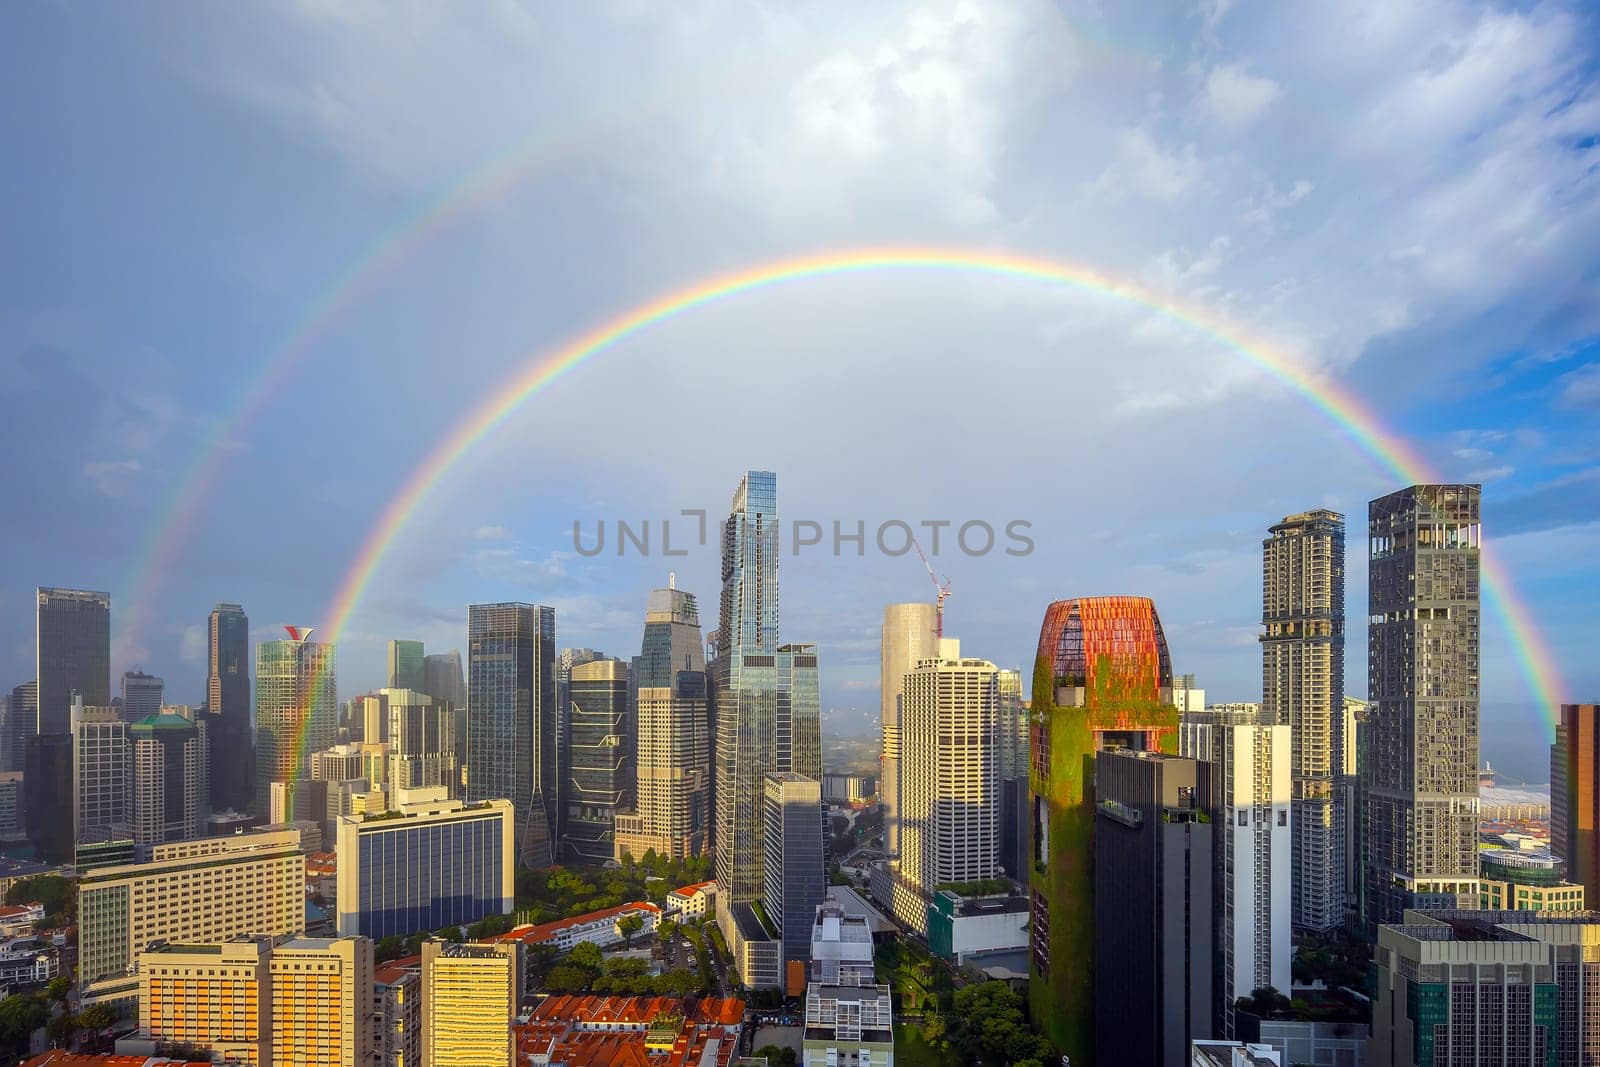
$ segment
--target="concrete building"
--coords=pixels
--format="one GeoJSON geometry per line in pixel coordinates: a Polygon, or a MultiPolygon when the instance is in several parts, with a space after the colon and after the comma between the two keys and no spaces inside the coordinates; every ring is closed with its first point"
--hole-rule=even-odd
{"type": "Polygon", "coordinates": [[[1333,511],[1318,509],[1286,517],[1271,527],[1263,545],[1262,667],[1264,711],[1292,731],[1293,835],[1293,921],[1296,927],[1321,933],[1342,926],[1345,918],[1343,878],[1343,820],[1334,786],[1344,763],[1344,654],[1345,552],[1344,517],[1333,511]]]}
{"type": "Polygon", "coordinates": [[[884,820],[886,856],[891,859],[899,854],[900,840],[899,791],[901,751],[901,701],[905,677],[919,662],[939,656],[939,644],[937,607],[933,604],[908,603],[885,606],[880,640],[880,704],[881,748],[879,796],[884,820]]]}
{"type": "Polygon", "coordinates": [[[86,707],[81,698],[74,700],[70,713],[72,744],[72,817],[75,851],[80,862],[89,854],[88,847],[119,841],[131,842],[131,764],[127,725],[115,707],[86,707]]]}
{"type": "Polygon", "coordinates": [[[245,1067],[267,1067],[274,1063],[272,1040],[273,1011],[269,963],[273,939],[263,936],[243,936],[224,942],[191,944],[167,943],[152,946],[137,956],[140,1037],[151,1041],[191,1047],[245,1067]]]}
{"type": "Polygon", "coordinates": [[[7,703],[9,718],[9,728],[7,732],[8,758],[6,770],[24,770],[26,739],[36,734],[37,718],[37,681],[28,681],[12,688],[7,703]]]}
{"type": "Polygon", "coordinates": [[[786,974],[784,964],[782,939],[778,931],[764,920],[756,902],[744,902],[725,910],[731,921],[731,936],[725,935],[736,974],[746,987],[753,990],[784,989],[786,974]]]}
{"type": "Polygon", "coordinates": [[[1030,944],[1028,924],[1030,908],[1027,897],[1013,894],[1010,882],[1002,882],[1006,889],[998,890],[981,882],[948,886],[935,892],[927,911],[927,934],[930,950],[935,954],[963,966],[973,965],[977,957],[998,953],[1013,953],[1027,950],[1030,944]]]}
{"type": "Polygon", "coordinates": [[[423,642],[412,640],[391,640],[388,645],[388,661],[387,688],[426,692],[425,650],[423,642]]]}
{"type": "Polygon", "coordinates": [[[647,936],[657,928],[662,917],[662,909],[649,901],[634,901],[626,904],[540,924],[519,926],[493,940],[511,940],[526,945],[549,945],[564,953],[581,943],[590,943],[602,948],[625,943],[626,939],[621,930],[621,922],[633,916],[640,920],[639,936],[647,936]]]}
{"type": "Polygon", "coordinates": [[[63,734],[70,731],[69,717],[75,693],[87,707],[111,707],[110,656],[110,593],[58,588],[39,587],[36,592],[36,718],[32,732],[38,734],[63,734]]]}
{"type": "Polygon", "coordinates": [[[1103,748],[1095,757],[1096,789],[1094,927],[1096,945],[1094,979],[1096,1049],[1117,1062],[1149,1064],[1155,1067],[1185,1067],[1192,1039],[1213,1037],[1212,935],[1213,826],[1204,807],[1211,788],[1209,764],[1157,752],[1103,748]]]}
{"type": "Polygon", "coordinates": [[[171,714],[155,714],[129,722],[126,732],[130,771],[129,812],[133,843],[142,850],[160,844],[204,837],[205,820],[210,815],[208,725],[171,714]]]}
{"type": "Polygon", "coordinates": [[[517,1067],[512,1027],[522,1001],[522,967],[520,943],[503,941],[491,944],[454,944],[431,938],[423,943],[421,976],[423,993],[422,1067],[517,1067]]]}
{"type": "Polygon", "coordinates": [[[786,977],[795,972],[786,985],[796,994],[804,985],[805,964],[810,960],[811,930],[817,907],[823,903],[826,881],[821,815],[820,782],[792,772],[778,772],[765,776],[763,826],[765,840],[763,905],[768,922],[780,938],[786,977]]]}
{"type": "Polygon", "coordinates": [[[138,951],[155,942],[214,943],[245,935],[283,936],[305,928],[305,860],[297,831],[249,833],[230,838],[212,838],[154,846],[149,862],[101,868],[84,873],[79,882],[79,946],[78,981],[92,990],[105,985],[136,989],[137,982],[127,982],[128,969],[138,951]]]}
{"type": "Polygon", "coordinates": [[[332,938],[297,938],[278,944],[270,952],[272,1062],[282,1067],[369,1067],[374,1053],[373,1017],[370,1009],[374,976],[373,942],[363,936],[332,938]]]}
{"type": "Polygon", "coordinates": [[[1589,901],[1600,901],[1600,704],[1562,704],[1551,761],[1551,847],[1555,855],[1565,861],[1567,874],[1574,883],[1581,884],[1589,901]]]}
{"type": "Polygon", "coordinates": [[[1000,669],[996,674],[999,721],[998,773],[1000,784],[1000,839],[998,867],[1008,878],[1025,880],[1028,863],[1028,824],[1029,724],[1020,670],[1000,669]]]}
{"type": "Polygon", "coordinates": [[[24,818],[29,838],[41,859],[54,864],[72,864],[75,860],[76,829],[75,825],[76,793],[74,770],[74,746],[72,732],[68,731],[48,734],[28,734],[24,740],[24,818]],[[64,804],[63,797],[75,799],[64,804]]]}
{"type": "MultiPolygon", "coordinates": [[[[450,796],[458,795],[460,776],[457,763],[456,712],[447,702],[416,689],[393,688],[379,691],[387,716],[387,784],[391,791],[444,788],[450,796]]],[[[372,777],[365,770],[361,777],[372,777]]]]}
{"type": "Polygon", "coordinates": [[[1192,1041],[1190,1067],[1284,1067],[1284,1062],[1278,1052],[1269,1046],[1258,1044],[1248,1044],[1236,1041],[1207,1039],[1192,1041]]]}
{"type": "Polygon", "coordinates": [[[554,608],[523,603],[469,605],[467,796],[472,802],[504,798],[512,802],[518,815],[516,855],[520,864],[540,869],[553,863],[560,796],[558,767],[554,608]]]}
{"type": "Polygon", "coordinates": [[[668,587],[650,593],[640,655],[634,659],[632,675],[636,742],[633,808],[616,816],[616,859],[626,852],[637,858],[652,850],[675,859],[704,854],[709,845],[711,798],[711,739],[704,651],[695,596],[675,587],[675,577],[670,574],[668,587]]]}
{"type": "Polygon", "coordinates": [[[678,913],[670,917],[695,920],[701,920],[715,913],[716,882],[708,881],[677,888],[668,892],[666,899],[666,911],[678,913]]]}
{"type": "Polygon", "coordinates": [[[158,715],[164,703],[164,680],[136,669],[123,672],[121,679],[121,709],[123,717],[130,722],[158,715]]]}
{"type": "Polygon", "coordinates": [[[1505,848],[1479,850],[1480,908],[1487,911],[1522,910],[1560,912],[1581,912],[1585,910],[1585,887],[1563,880],[1563,862],[1548,850],[1527,850],[1505,848]]]}
{"type": "Polygon", "coordinates": [[[822,771],[817,651],[815,644],[781,644],[777,650],[776,739],[777,771],[797,773],[821,784],[822,771]]]}
{"type": "Polygon", "coordinates": [[[1261,986],[1287,992],[1291,987],[1291,918],[1292,854],[1291,727],[1258,710],[1241,712],[1185,712],[1180,722],[1180,755],[1209,763],[1212,795],[1207,802],[1214,812],[1213,833],[1217,857],[1217,948],[1220,954],[1221,1036],[1235,1039],[1234,1003],[1261,986]]]}
{"type": "Polygon", "coordinates": [[[403,962],[394,962],[376,965],[373,977],[373,1011],[376,1028],[374,1040],[374,1054],[379,1067],[417,1067],[422,1061],[422,989],[419,957],[403,962]]]}
{"type": "Polygon", "coordinates": [[[282,784],[289,813],[295,811],[294,786],[303,780],[310,780],[308,754],[333,745],[337,728],[335,646],[309,641],[313,628],[289,626],[286,639],[261,642],[257,647],[255,694],[256,812],[271,812],[272,784],[282,784]]]}
{"type": "Polygon", "coordinates": [[[218,603],[208,617],[208,649],[205,714],[210,764],[208,775],[212,806],[218,810],[252,811],[265,816],[265,809],[254,809],[257,799],[255,784],[256,770],[249,670],[249,620],[240,604],[218,603]]]}
{"type": "Polygon", "coordinates": [[[812,981],[807,987],[801,1067],[894,1067],[893,1019],[893,997],[887,984],[835,985],[812,981]]]}
{"type": "Polygon", "coordinates": [[[1480,487],[1476,485],[1417,485],[1372,501],[1369,506],[1369,675],[1372,703],[1366,728],[1368,756],[1363,771],[1365,903],[1367,924],[1396,923],[1408,907],[1474,907],[1479,897],[1476,849],[1478,744],[1480,487]]]}
{"type": "Polygon", "coordinates": [[[601,867],[616,857],[616,822],[619,811],[634,806],[634,726],[630,706],[628,665],[619,659],[599,658],[570,667],[567,690],[563,797],[562,852],[565,862],[601,867]]]}
{"type": "Polygon", "coordinates": [[[374,940],[472,923],[492,914],[510,914],[514,900],[514,810],[507,800],[493,800],[470,804],[448,799],[441,787],[430,800],[421,798],[378,816],[340,816],[336,834],[338,930],[341,935],[365,935],[374,940]]]}
{"type": "Polygon", "coordinates": [[[745,1017],[745,1002],[732,999],[641,996],[557,995],[541,999],[525,1022],[515,1028],[521,1063],[554,1067],[644,1067],[717,1067],[748,1062],[739,1056],[745,1017]]]}
{"type": "Polygon", "coordinates": [[[1028,990],[1030,1014],[1048,1038],[1080,1067],[1094,1063],[1096,944],[1096,792],[1085,768],[1099,750],[1110,748],[1176,752],[1178,716],[1172,701],[1173,675],[1164,633],[1153,602],[1143,597],[1097,597],[1058,601],[1047,607],[1039,639],[1030,709],[1030,910],[1031,957],[1028,990]]]}
{"type": "Polygon", "coordinates": [[[870,984],[874,978],[874,944],[869,920],[865,915],[849,912],[837,900],[829,899],[817,907],[811,929],[809,981],[826,985],[851,985],[870,984]]]}
{"type": "Polygon", "coordinates": [[[876,779],[869,775],[825,773],[822,780],[824,800],[832,803],[854,805],[868,803],[875,799],[877,784],[876,779]]]}

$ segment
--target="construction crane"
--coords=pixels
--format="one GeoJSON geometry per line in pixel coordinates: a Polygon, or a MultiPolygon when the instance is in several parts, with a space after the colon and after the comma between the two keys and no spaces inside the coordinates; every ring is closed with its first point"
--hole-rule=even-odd
{"type": "Polygon", "coordinates": [[[941,581],[931,563],[913,535],[911,542],[924,565],[936,591],[936,620],[935,633],[938,638],[942,639],[942,633],[944,606],[945,601],[951,594],[951,583],[947,576],[941,581]]]}

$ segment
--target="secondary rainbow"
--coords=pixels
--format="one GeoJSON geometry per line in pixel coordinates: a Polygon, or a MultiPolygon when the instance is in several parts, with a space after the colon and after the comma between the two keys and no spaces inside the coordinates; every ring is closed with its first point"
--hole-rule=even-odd
{"type": "MultiPolygon", "coordinates": [[[[486,399],[441,440],[386,507],[365,540],[328,610],[330,640],[337,640],[398,535],[456,465],[548,384],[583,362],[660,323],[741,294],[819,278],[885,271],[970,273],[1058,284],[1144,308],[1187,325],[1270,374],[1323,414],[1387,471],[1405,483],[1440,481],[1420,456],[1400,437],[1388,431],[1356,395],[1202,309],[1181,304],[1140,285],[1073,264],[1001,252],[941,247],[894,247],[845,250],[769,262],[693,284],[636,307],[549,353],[534,353],[525,368],[497,386],[486,399]]],[[[1563,682],[1526,605],[1518,599],[1504,567],[1487,547],[1482,553],[1484,592],[1505,630],[1532,697],[1554,719],[1563,682]]]]}

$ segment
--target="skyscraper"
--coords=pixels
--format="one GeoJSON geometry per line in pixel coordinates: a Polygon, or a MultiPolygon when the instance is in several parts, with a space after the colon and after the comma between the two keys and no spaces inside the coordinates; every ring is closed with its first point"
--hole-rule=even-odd
{"type": "Polygon", "coordinates": [[[812,927],[818,906],[824,902],[826,878],[822,828],[820,783],[815,779],[791,772],[776,772],[765,776],[763,807],[764,858],[762,899],[765,913],[781,940],[781,957],[786,977],[798,965],[795,981],[785,983],[791,992],[804,986],[804,971],[810,957],[812,927]]]}
{"type": "Polygon", "coordinates": [[[1563,704],[1561,708],[1551,763],[1551,824],[1552,852],[1566,861],[1567,879],[1584,887],[1586,901],[1600,901],[1600,704],[1563,704]]]}
{"type": "Polygon", "coordinates": [[[777,649],[776,753],[778,770],[793,772],[820,782],[822,777],[820,725],[820,706],[816,646],[812,644],[783,644],[777,649]]]}
{"type": "Polygon", "coordinates": [[[76,804],[62,799],[74,796],[74,748],[72,732],[44,734],[31,733],[26,736],[24,746],[24,817],[28,837],[44,860],[51,863],[64,864],[74,862],[76,804]]]}
{"type": "Polygon", "coordinates": [[[422,945],[423,1022],[422,1067],[515,1067],[517,1059],[512,1024],[522,1000],[521,942],[503,941],[490,944],[453,944],[431,938],[422,945]]]}
{"type": "Polygon", "coordinates": [[[249,673],[249,621],[240,604],[218,603],[208,617],[207,736],[211,762],[209,778],[212,805],[218,810],[249,811],[256,803],[256,764],[251,709],[251,687],[249,673]]]}
{"type": "Polygon", "coordinates": [[[1269,715],[1292,728],[1292,779],[1294,794],[1293,920],[1296,927],[1321,933],[1343,925],[1345,914],[1343,877],[1344,827],[1335,786],[1344,762],[1344,517],[1336,512],[1319,509],[1289,516],[1271,527],[1263,545],[1263,632],[1260,638],[1263,656],[1263,705],[1269,715]]]}
{"type": "Polygon", "coordinates": [[[292,788],[309,776],[309,755],[333,745],[337,729],[335,646],[310,641],[311,627],[285,627],[288,638],[262,642],[257,649],[256,684],[256,812],[265,813],[271,811],[270,794],[272,783],[283,783],[290,793],[285,808],[296,811],[292,788]]]}
{"type": "Polygon", "coordinates": [[[426,682],[424,642],[411,640],[391,640],[388,645],[388,675],[387,688],[424,691],[426,682]]]}
{"type": "Polygon", "coordinates": [[[1369,677],[1372,703],[1364,733],[1371,734],[1363,777],[1366,922],[1400,923],[1405,908],[1475,906],[1478,896],[1476,843],[1478,746],[1480,489],[1479,485],[1416,485],[1370,502],[1369,508],[1369,677]]]}
{"type": "Polygon", "coordinates": [[[87,707],[78,699],[71,709],[70,720],[72,736],[73,780],[72,802],[75,847],[79,849],[116,840],[131,841],[131,768],[127,725],[113,707],[87,707]]]}
{"type": "Polygon", "coordinates": [[[424,658],[424,691],[437,698],[445,700],[458,709],[465,709],[467,704],[466,687],[459,650],[453,650],[446,653],[426,654],[424,658]]]}
{"type": "Polygon", "coordinates": [[[885,606],[880,641],[880,717],[881,741],[879,797],[884,823],[886,854],[890,859],[898,855],[900,845],[899,792],[901,749],[900,700],[905,675],[919,662],[938,655],[937,614],[934,604],[906,603],[885,606]]]}
{"type": "Polygon", "coordinates": [[[1027,868],[1028,780],[1028,713],[1023,698],[1021,671],[1001,668],[996,675],[999,713],[998,774],[1000,784],[1001,834],[999,865],[1005,874],[1019,881],[1025,881],[1027,868]]]}
{"type": "Polygon", "coordinates": [[[30,681],[16,686],[11,690],[9,703],[10,717],[10,760],[6,770],[20,770],[24,768],[26,748],[26,738],[34,734],[37,726],[37,681],[30,681]]]}
{"type": "Polygon", "coordinates": [[[675,579],[669,575],[669,586],[649,594],[641,654],[633,660],[632,682],[635,704],[636,767],[633,811],[618,814],[616,821],[616,859],[625,850],[637,858],[650,850],[678,859],[705,853],[710,829],[710,746],[704,654],[695,596],[675,587],[675,579]]]}
{"type": "Polygon", "coordinates": [[[110,659],[110,593],[41,587],[37,589],[36,626],[37,718],[34,733],[68,733],[73,693],[79,695],[87,707],[111,706],[110,659]]]}
{"type": "Polygon", "coordinates": [[[206,722],[193,722],[174,714],[153,714],[127,725],[128,756],[131,764],[129,814],[134,845],[144,847],[202,837],[206,818],[210,814],[206,722]]]}
{"type": "Polygon", "coordinates": [[[555,610],[523,602],[469,605],[468,632],[468,800],[510,799],[515,807],[518,861],[526,867],[551,866],[559,798],[556,751],[555,610]]]}
{"type": "Polygon", "coordinates": [[[1030,755],[1031,924],[1030,1015],[1055,1045],[1071,1056],[1074,1067],[1094,1063],[1095,789],[1086,776],[1095,752],[1107,748],[1175,752],[1178,714],[1171,704],[1172,668],[1166,640],[1153,602],[1144,597],[1097,597],[1057,601],[1047,608],[1041,629],[1032,688],[1030,755]]]}
{"type": "Polygon", "coordinates": [[[388,717],[388,781],[391,789],[445,788],[448,795],[457,795],[459,776],[456,760],[455,713],[448,703],[420,691],[409,689],[384,689],[379,695],[388,717]]]}
{"type": "Polygon", "coordinates": [[[164,679],[138,670],[124,671],[121,679],[122,715],[125,720],[132,722],[159,714],[164,702],[164,679]]]}
{"type": "Polygon", "coordinates": [[[632,806],[634,781],[633,727],[629,699],[629,668],[622,660],[603,658],[572,666],[568,680],[567,775],[564,791],[563,855],[567,861],[600,866],[614,860],[617,812],[632,806]]]}

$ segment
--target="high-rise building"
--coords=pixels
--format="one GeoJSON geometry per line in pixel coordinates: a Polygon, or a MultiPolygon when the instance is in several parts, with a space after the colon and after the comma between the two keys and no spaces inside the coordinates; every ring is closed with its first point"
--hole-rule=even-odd
{"type": "Polygon", "coordinates": [[[704,854],[709,840],[711,770],[705,663],[695,596],[677,589],[672,575],[667,588],[654,591],[649,595],[641,654],[633,660],[632,683],[635,706],[636,767],[633,811],[616,815],[616,859],[625,851],[637,858],[652,850],[675,859],[704,854]]]}
{"type": "Polygon", "coordinates": [[[1551,822],[1552,852],[1566,863],[1567,878],[1584,887],[1586,900],[1600,903],[1600,704],[1563,704],[1560,709],[1556,743],[1552,749],[1551,772],[1551,822]]]}
{"type": "Polygon", "coordinates": [[[629,668],[619,659],[601,658],[571,666],[569,674],[566,742],[567,746],[563,848],[564,858],[571,862],[599,866],[614,860],[616,849],[615,837],[617,812],[632,806],[634,779],[633,726],[629,703],[629,668]]]}
{"type": "MultiPolygon", "coordinates": [[[[207,730],[210,764],[211,803],[216,810],[250,811],[257,803],[255,741],[252,719],[249,667],[249,620],[240,604],[218,603],[208,617],[207,730]]],[[[263,815],[266,809],[255,809],[263,815]]]]}
{"type": "Polygon", "coordinates": [[[129,816],[134,844],[140,848],[203,837],[205,821],[210,814],[206,725],[171,714],[155,714],[129,723],[126,730],[129,765],[129,816]]]}
{"type": "Polygon", "coordinates": [[[420,959],[378,964],[374,972],[373,997],[377,1033],[374,1040],[374,1050],[378,1067],[416,1067],[422,1060],[422,1001],[420,959]]]}
{"type": "MultiPolygon", "coordinates": [[[[563,790],[567,788],[571,755],[571,747],[569,734],[571,713],[571,695],[569,685],[572,668],[577,665],[607,658],[604,654],[594,649],[585,647],[561,649],[556,656],[556,678],[557,712],[555,718],[558,767],[563,790]]],[[[564,837],[566,831],[564,826],[556,826],[557,837],[564,837]]],[[[565,819],[566,812],[564,807],[560,813],[560,819],[565,819]]]]}
{"type": "Polygon", "coordinates": [[[37,716],[33,733],[68,733],[70,711],[75,693],[87,707],[111,707],[110,656],[110,593],[38,587],[36,607],[36,652],[37,716]]]}
{"type": "MultiPolygon", "coordinates": [[[[309,776],[309,755],[334,743],[337,727],[335,646],[310,641],[311,627],[285,627],[288,638],[263,642],[257,647],[255,736],[257,812],[269,812],[272,783],[283,783],[290,794],[297,783],[309,776]]],[[[293,811],[293,796],[287,801],[293,811]]]]}
{"type": "Polygon", "coordinates": [[[456,762],[456,711],[445,701],[414,689],[384,689],[380,695],[388,716],[387,745],[388,764],[387,781],[391,790],[444,787],[451,795],[456,795],[459,785],[459,772],[456,762]]]}
{"type": "Polygon", "coordinates": [[[1095,752],[1107,748],[1176,752],[1177,713],[1171,702],[1172,668],[1165,637],[1153,602],[1143,597],[1097,597],[1057,601],[1047,608],[1040,634],[1031,696],[1030,773],[1030,1014],[1049,1039],[1080,1067],[1094,1063],[1095,885],[1095,787],[1085,776],[1095,752]]]}
{"type": "Polygon", "coordinates": [[[24,770],[27,737],[35,733],[37,725],[37,681],[30,681],[13,687],[9,696],[10,729],[8,734],[10,741],[8,770],[24,770]]]}
{"type": "Polygon", "coordinates": [[[555,666],[555,612],[548,607],[519,603],[469,605],[468,766],[468,800],[511,799],[518,818],[516,833],[518,862],[525,867],[551,866],[558,805],[555,666]]]}
{"type": "Polygon", "coordinates": [[[1028,712],[1023,696],[1021,671],[1001,668],[996,674],[999,718],[998,766],[1001,838],[998,866],[1003,874],[1025,882],[1027,869],[1028,783],[1028,712]]]}
{"type": "Polygon", "coordinates": [[[775,726],[777,767],[778,771],[791,771],[820,782],[822,777],[820,725],[820,703],[816,648],[815,644],[783,644],[776,652],[777,678],[777,693],[775,726]]]}
{"type": "Polygon", "coordinates": [[[829,896],[817,909],[811,930],[810,966],[807,977],[812,981],[828,985],[852,985],[871,984],[874,980],[874,945],[871,923],[863,912],[849,911],[838,901],[829,896]]]}
{"type": "Polygon", "coordinates": [[[86,707],[79,698],[74,702],[70,715],[72,733],[73,781],[72,801],[75,850],[116,840],[131,841],[131,766],[127,725],[114,707],[86,707]]]}
{"type": "Polygon", "coordinates": [[[486,944],[454,944],[431,938],[422,945],[423,1022],[422,1067],[516,1067],[516,1050],[512,1024],[522,1000],[521,942],[512,940],[486,944]]]}
{"type": "Polygon", "coordinates": [[[764,775],[779,768],[776,741],[779,522],[776,510],[776,478],[771,472],[750,471],[740,481],[721,531],[722,590],[712,672],[715,703],[714,852],[719,922],[730,939],[732,905],[757,901],[763,891],[761,818],[764,775]]]}
{"type": "Polygon", "coordinates": [[[24,738],[24,820],[29,838],[42,859],[51,864],[69,864],[74,862],[76,834],[75,819],[76,802],[66,803],[62,799],[75,796],[73,734],[67,730],[60,733],[41,734],[31,733],[24,738]]]}
{"type": "Polygon", "coordinates": [[[900,853],[899,789],[902,744],[900,700],[905,676],[920,662],[938,656],[937,610],[934,604],[906,603],[885,606],[880,641],[880,717],[881,739],[879,796],[884,823],[886,855],[891,859],[900,853]]]}
{"type": "Polygon", "coordinates": [[[786,984],[793,994],[804,988],[806,965],[810,959],[813,922],[825,896],[826,876],[822,828],[820,782],[792,772],[769,773],[764,779],[764,878],[763,907],[767,918],[781,941],[783,966],[793,979],[786,984]]]}
{"type": "Polygon", "coordinates": [[[138,670],[124,671],[121,678],[122,714],[127,721],[131,722],[159,714],[164,702],[164,679],[138,670]]]}
{"type": "Polygon", "coordinates": [[[451,650],[450,652],[426,654],[424,658],[424,691],[435,697],[446,701],[457,708],[465,709],[467,705],[467,689],[459,650],[451,650]]]}
{"type": "Polygon", "coordinates": [[[1213,1037],[1213,824],[1208,808],[1210,764],[1148,750],[1102,749],[1095,754],[1095,958],[1093,981],[1096,1048],[1109,1062],[1187,1067],[1191,1039],[1213,1037]]]}
{"type": "Polygon", "coordinates": [[[1407,907],[1474,907],[1479,896],[1476,848],[1478,747],[1480,487],[1476,485],[1416,485],[1369,503],[1369,678],[1372,702],[1365,733],[1370,734],[1362,780],[1367,924],[1399,922],[1407,907]]]}
{"type": "Polygon", "coordinates": [[[958,640],[944,637],[940,655],[916,662],[902,679],[899,717],[901,729],[900,786],[900,853],[890,864],[892,907],[897,921],[922,934],[928,933],[928,906],[940,886],[990,879],[999,874],[1001,835],[1000,751],[1003,745],[999,707],[998,668],[986,660],[961,657],[958,640]]]}
{"type": "Polygon", "coordinates": [[[1343,877],[1344,823],[1335,786],[1344,764],[1344,517],[1333,511],[1318,509],[1286,517],[1271,527],[1263,545],[1263,606],[1262,610],[1263,706],[1269,715],[1292,728],[1294,815],[1293,921],[1296,927],[1321,933],[1343,925],[1345,917],[1343,877]]]}
{"type": "Polygon", "coordinates": [[[137,980],[129,981],[128,971],[138,951],[154,942],[215,943],[246,935],[284,936],[305,928],[305,857],[297,830],[251,833],[155,846],[148,862],[99,868],[83,873],[79,882],[79,981],[94,991],[107,987],[137,989],[137,980]]]}
{"type": "Polygon", "coordinates": [[[381,817],[350,815],[337,819],[336,843],[338,930],[341,935],[365,935],[376,940],[474,923],[492,914],[510,914],[514,897],[513,808],[509,801],[498,799],[467,804],[445,798],[440,788],[434,797],[403,804],[381,817]]]}
{"type": "Polygon", "coordinates": [[[282,1067],[370,1067],[374,1050],[371,1004],[374,967],[374,945],[365,937],[296,938],[273,947],[269,962],[271,986],[271,1036],[274,1062],[282,1067]]]}
{"type": "Polygon", "coordinates": [[[426,683],[425,653],[423,642],[412,640],[391,640],[388,645],[388,675],[387,688],[424,691],[426,683]]]}
{"type": "Polygon", "coordinates": [[[1345,927],[1354,930],[1361,927],[1363,887],[1363,812],[1360,771],[1363,762],[1364,728],[1369,706],[1367,701],[1346,694],[1344,701],[1343,756],[1341,770],[1335,784],[1337,810],[1342,818],[1343,830],[1343,891],[1345,903],[1345,927]]]}
{"type": "Polygon", "coordinates": [[[1292,874],[1291,727],[1258,710],[1239,712],[1186,712],[1180,722],[1180,754],[1209,764],[1214,845],[1218,861],[1216,948],[1220,956],[1220,1037],[1235,1038],[1234,1003],[1262,986],[1284,991],[1291,989],[1291,882],[1292,874]]]}

